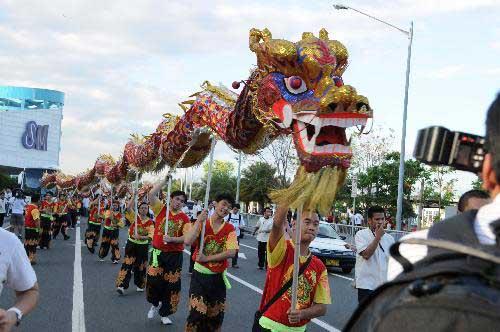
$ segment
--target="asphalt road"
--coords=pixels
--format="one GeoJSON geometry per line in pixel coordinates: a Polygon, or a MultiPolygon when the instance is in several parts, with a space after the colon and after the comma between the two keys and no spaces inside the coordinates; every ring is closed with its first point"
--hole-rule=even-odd
{"type": "MultiPolygon", "coordinates": [[[[146,314],[150,306],[145,299],[145,293],[138,293],[132,283],[125,296],[120,296],[116,293],[114,282],[121,264],[113,265],[108,257],[105,262],[100,262],[96,256],[89,253],[81,240],[80,242],[83,291],[84,325],[85,330],[81,329],[83,324],[78,324],[74,312],[82,301],[78,292],[78,283],[74,287],[75,255],[75,230],[69,230],[70,240],[64,241],[60,238],[54,241],[52,249],[37,251],[38,263],[35,267],[40,286],[40,302],[36,310],[24,319],[20,331],[96,331],[183,331],[187,313],[187,295],[190,279],[188,272],[188,254],[184,255],[184,266],[182,274],[182,294],[178,312],[171,317],[174,325],[162,326],[158,318],[148,321],[146,314]],[[77,292],[74,300],[73,294],[77,292]]],[[[239,269],[228,268],[232,289],[227,292],[227,308],[222,331],[250,331],[253,320],[253,315],[259,304],[266,272],[257,269],[257,242],[253,237],[245,236],[240,243],[239,269]]],[[[320,322],[309,324],[308,331],[336,331],[342,328],[356,307],[356,293],[351,284],[354,272],[347,274],[332,270],[329,277],[333,304],[329,306],[326,316],[320,318],[320,322]]],[[[5,289],[0,300],[0,308],[7,308],[11,306],[14,298],[13,293],[5,289]]],[[[126,230],[122,229],[120,236],[120,244],[122,251],[126,241],[126,230]]],[[[80,231],[82,241],[86,227],[83,222],[80,231]]]]}

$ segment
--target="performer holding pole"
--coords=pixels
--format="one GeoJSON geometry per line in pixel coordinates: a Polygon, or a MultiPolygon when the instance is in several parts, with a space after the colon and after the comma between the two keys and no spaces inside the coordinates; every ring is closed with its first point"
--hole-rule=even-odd
{"type": "Polygon", "coordinates": [[[147,316],[150,320],[158,313],[161,318],[161,322],[166,325],[172,323],[171,319],[168,317],[176,312],[180,298],[181,282],[181,275],[184,245],[184,237],[188,230],[190,225],[189,217],[184,213],[181,210],[187,197],[183,191],[175,191],[170,194],[171,186],[170,171],[167,176],[169,182],[167,200],[166,205],[161,202],[157,196],[161,189],[165,184],[165,179],[156,184],[149,193],[148,197],[155,215],[155,226],[152,245],[152,253],[150,257],[147,273],[147,282],[146,289],[147,301],[152,304],[147,316]],[[168,219],[166,218],[168,210],[168,219]]]}
{"type": "Polygon", "coordinates": [[[325,266],[320,259],[312,255],[308,247],[318,234],[319,228],[319,217],[317,213],[310,211],[298,211],[297,216],[293,221],[292,234],[295,241],[285,239],[284,228],[287,218],[288,206],[283,205],[278,207],[274,217],[273,226],[269,238],[267,251],[268,269],[264,290],[259,309],[255,316],[254,330],[269,331],[305,331],[310,320],[324,315],[331,300],[327,271],[325,266]],[[276,298],[276,294],[282,294],[276,298]]]}
{"type": "Polygon", "coordinates": [[[89,251],[93,254],[95,253],[95,248],[99,239],[104,215],[104,210],[101,206],[101,194],[97,194],[99,196],[90,203],[90,209],[88,221],[88,225],[87,230],[85,236],[85,242],[87,247],[89,251]]]}
{"type": "MultiPolygon", "coordinates": [[[[216,198],[216,203],[214,212],[207,222],[208,213],[206,209],[202,211],[192,228],[186,237],[185,244],[190,245],[196,242],[200,243],[195,252],[196,261],[192,275],[189,293],[189,311],[185,331],[221,331],[225,310],[226,290],[231,287],[226,275],[228,264],[227,259],[234,257],[238,248],[238,244],[234,226],[224,220],[234,203],[233,197],[226,194],[219,194],[216,198]]],[[[207,208],[210,188],[211,172],[213,161],[214,143],[211,150],[209,169],[205,199],[205,206],[207,208]]]]}
{"type": "Polygon", "coordinates": [[[40,213],[38,205],[39,195],[34,195],[31,199],[31,203],[26,206],[25,215],[25,236],[24,245],[25,249],[31,264],[34,265],[36,264],[36,251],[40,236],[40,213]]]}
{"type": "Polygon", "coordinates": [[[67,227],[70,221],[68,213],[68,202],[66,199],[66,193],[60,192],[58,201],[55,205],[55,210],[56,216],[54,225],[52,239],[56,239],[60,231],[62,233],[64,240],[68,240],[70,237],[66,233],[67,227]]]}
{"type": "Polygon", "coordinates": [[[112,186],[111,189],[111,200],[110,198],[111,208],[106,211],[104,227],[99,254],[100,261],[104,261],[104,259],[107,255],[111,247],[111,259],[113,264],[118,264],[121,256],[119,246],[119,228],[124,226],[123,218],[119,206],[119,201],[112,201],[112,186]]]}
{"type": "Polygon", "coordinates": [[[52,194],[49,192],[47,192],[44,197],[44,200],[41,202],[40,207],[41,217],[40,215],[41,227],[41,234],[39,243],[40,249],[50,249],[51,241],[51,233],[52,223],[54,219],[53,213],[54,213],[54,205],[52,194]]]}

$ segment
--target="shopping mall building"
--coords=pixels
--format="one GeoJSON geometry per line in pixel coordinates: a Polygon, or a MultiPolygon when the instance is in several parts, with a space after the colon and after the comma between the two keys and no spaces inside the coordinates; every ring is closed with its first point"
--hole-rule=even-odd
{"type": "Polygon", "coordinates": [[[64,96],[63,92],[45,89],[7,86],[0,86],[0,172],[18,176],[24,169],[24,186],[31,188],[38,188],[40,178],[45,170],[55,170],[59,168],[59,161],[61,137],[61,124],[63,116],[64,96]]]}

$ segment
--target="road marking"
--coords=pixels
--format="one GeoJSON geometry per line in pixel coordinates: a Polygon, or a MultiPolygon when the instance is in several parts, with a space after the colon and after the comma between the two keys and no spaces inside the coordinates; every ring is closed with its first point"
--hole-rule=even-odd
{"type": "Polygon", "coordinates": [[[352,278],[337,274],[333,273],[329,273],[330,275],[345,279],[347,280],[354,281],[354,279],[352,278]]]}
{"type": "MultiPolygon", "coordinates": [[[[263,294],[263,290],[232,274],[228,272],[226,272],[227,276],[230,278],[243,285],[260,294],[263,294]]],[[[312,319],[312,322],[328,331],[333,332],[341,332],[340,330],[319,319],[312,319]]],[[[184,252],[190,256],[190,252],[185,249],[184,248],[184,252]]]]}
{"type": "Polygon", "coordinates": [[[247,258],[245,254],[240,252],[238,252],[238,258],[241,258],[246,260],[247,258]]]}
{"type": "Polygon", "coordinates": [[[72,318],[72,332],[85,332],[85,319],[84,315],[83,288],[82,268],[81,257],[81,246],[80,231],[80,227],[77,227],[75,237],[75,249],[74,272],[73,299],[72,318]]]}
{"type": "Polygon", "coordinates": [[[239,245],[245,247],[256,250],[259,250],[257,248],[250,246],[240,243],[239,245]]]}

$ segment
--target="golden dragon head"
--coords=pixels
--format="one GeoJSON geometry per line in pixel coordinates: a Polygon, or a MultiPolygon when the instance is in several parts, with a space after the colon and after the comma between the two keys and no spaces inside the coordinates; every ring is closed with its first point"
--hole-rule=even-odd
{"type": "Polygon", "coordinates": [[[326,30],[322,29],[317,37],[308,32],[303,33],[301,40],[295,43],[279,39],[273,39],[269,30],[251,29],[249,39],[250,49],[256,53],[258,69],[254,79],[249,83],[254,99],[253,112],[261,122],[273,123],[272,127],[276,134],[283,133],[292,133],[299,159],[306,172],[316,172],[326,166],[348,169],[352,153],[345,129],[354,126],[365,126],[368,119],[372,117],[372,111],[366,97],[357,94],[354,88],[343,83],[342,76],[348,65],[348,53],[346,47],[337,40],[330,40],[326,30]]]}

